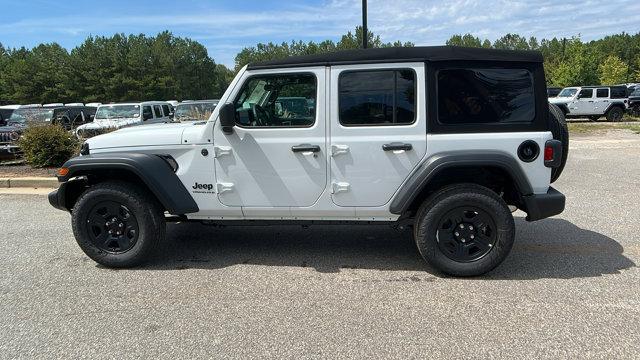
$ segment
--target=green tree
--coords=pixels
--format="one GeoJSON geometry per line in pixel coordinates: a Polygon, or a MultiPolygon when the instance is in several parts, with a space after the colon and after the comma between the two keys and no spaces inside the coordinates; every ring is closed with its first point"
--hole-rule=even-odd
{"type": "MultiPolygon", "coordinates": [[[[244,66],[249,63],[279,59],[291,56],[305,55],[332,52],[335,51],[362,48],[363,31],[361,26],[357,26],[354,32],[350,31],[346,34],[336,43],[331,40],[326,40],[319,43],[313,42],[292,41],[289,43],[284,42],[280,44],[268,43],[260,43],[253,47],[248,47],[243,49],[236,55],[235,62],[235,70],[237,71],[244,66]]],[[[384,43],[379,36],[368,30],[368,45],[372,48],[379,48],[397,46],[410,47],[415,45],[410,42],[403,42],[397,41],[384,43]]]]}
{"type": "Polygon", "coordinates": [[[449,40],[446,41],[446,45],[454,46],[473,47],[479,48],[484,46],[482,40],[478,37],[476,37],[471,34],[467,33],[468,34],[461,35],[457,34],[452,36],[449,40]]]}
{"type": "Polygon", "coordinates": [[[618,56],[614,55],[609,55],[605,60],[598,68],[600,82],[603,84],[610,85],[618,84],[626,82],[629,73],[629,69],[628,65],[623,62],[618,56]]]}
{"type": "MultiPolygon", "coordinates": [[[[528,42],[526,38],[517,34],[513,34],[509,33],[498,39],[494,42],[493,47],[497,49],[516,50],[530,50],[530,42],[528,42]]],[[[537,43],[537,40],[534,42],[537,43]]]]}

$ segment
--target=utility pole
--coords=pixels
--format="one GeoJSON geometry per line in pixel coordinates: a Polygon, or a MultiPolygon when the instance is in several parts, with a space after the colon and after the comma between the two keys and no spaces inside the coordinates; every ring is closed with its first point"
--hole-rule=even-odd
{"type": "Polygon", "coordinates": [[[362,0],[362,25],[363,39],[363,43],[362,45],[365,50],[368,46],[368,39],[367,18],[367,0],[362,0]]]}

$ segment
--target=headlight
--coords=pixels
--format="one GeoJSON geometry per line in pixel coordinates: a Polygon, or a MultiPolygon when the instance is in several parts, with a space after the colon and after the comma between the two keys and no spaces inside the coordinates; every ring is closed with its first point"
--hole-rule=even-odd
{"type": "Polygon", "coordinates": [[[19,139],[20,135],[18,132],[12,131],[14,132],[9,133],[9,139],[12,141],[17,141],[19,139]]]}

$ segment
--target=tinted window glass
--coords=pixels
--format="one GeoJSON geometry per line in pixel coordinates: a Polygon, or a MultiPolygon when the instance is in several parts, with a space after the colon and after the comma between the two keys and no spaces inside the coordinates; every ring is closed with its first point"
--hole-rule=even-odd
{"type": "Polygon", "coordinates": [[[162,105],[162,109],[165,117],[166,117],[170,116],[170,112],[169,105],[162,105]]]}
{"type": "Polygon", "coordinates": [[[251,78],[246,81],[237,99],[234,103],[236,111],[236,121],[240,126],[249,127],[291,127],[310,126],[314,124],[316,113],[316,77],[311,74],[277,74],[279,75],[257,76],[251,78]]]}
{"type": "Polygon", "coordinates": [[[611,98],[613,99],[617,99],[626,98],[627,96],[627,91],[626,87],[612,87],[611,90],[611,98]]]}
{"type": "Polygon", "coordinates": [[[593,96],[593,89],[582,89],[579,94],[579,98],[592,98],[593,96]]]}
{"type": "Polygon", "coordinates": [[[155,105],[153,106],[155,115],[156,118],[160,118],[163,117],[162,110],[160,105],[155,105]]]}
{"type": "Polygon", "coordinates": [[[599,98],[608,98],[609,96],[609,89],[603,88],[601,89],[597,89],[596,92],[596,97],[599,98]]]}
{"type": "Polygon", "coordinates": [[[370,71],[346,72],[340,75],[339,84],[339,99],[340,123],[344,125],[393,125],[412,124],[415,119],[415,73],[410,70],[378,70],[370,71]]]}
{"type": "MultiPolygon", "coordinates": [[[[143,120],[153,119],[153,114],[151,108],[151,106],[144,106],[143,109],[143,120]]],[[[96,120],[98,118],[97,114],[96,116],[96,120]]]]}
{"type": "Polygon", "coordinates": [[[437,76],[438,80],[438,118],[440,123],[447,124],[513,123],[522,123],[533,122],[535,115],[535,101],[533,81],[531,73],[525,69],[450,69],[439,71],[437,76]]]}

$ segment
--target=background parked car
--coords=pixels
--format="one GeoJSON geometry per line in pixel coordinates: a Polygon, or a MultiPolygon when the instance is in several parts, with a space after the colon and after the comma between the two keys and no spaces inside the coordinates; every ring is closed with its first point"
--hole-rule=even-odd
{"type": "Polygon", "coordinates": [[[61,106],[43,107],[21,107],[13,111],[11,115],[7,120],[7,125],[26,127],[32,125],[55,124],[59,124],[69,130],[73,128],[91,121],[96,110],[96,107],[78,106],[61,106]]]}
{"type": "Polygon", "coordinates": [[[614,122],[622,120],[627,104],[627,88],[624,86],[585,86],[583,87],[571,87],[565,88],[554,98],[549,98],[549,102],[558,106],[568,118],[585,117],[594,121],[605,115],[607,120],[614,122]]]}
{"type": "Polygon", "coordinates": [[[174,120],[179,121],[204,121],[208,120],[211,114],[214,110],[218,103],[218,100],[202,100],[198,101],[188,101],[178,104],[175,110],[174,120]]]}
{"type": "Polygon", "coordinates": [[[137,102],[102,105],[97,108],[93,122],[82,125],[76,128],[75,135],[79,138],[88,138],[125,127],[157,123],[164,123],[171,122],[172,113],[170,104],[163,101],[150,101],[148,102],[137,102]]]}

